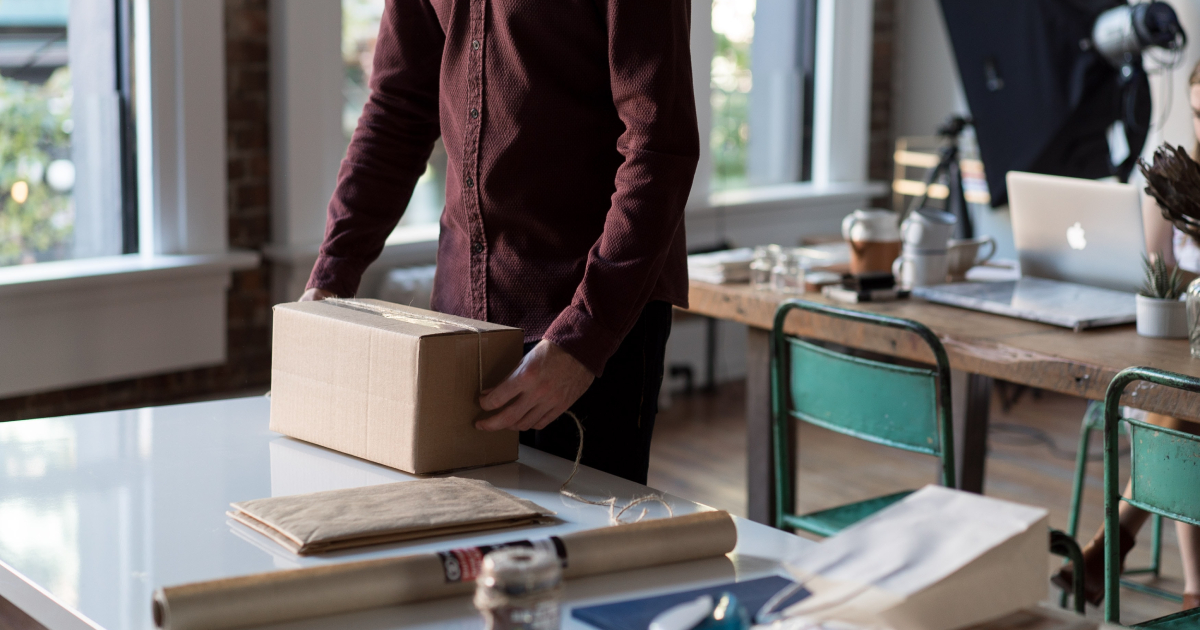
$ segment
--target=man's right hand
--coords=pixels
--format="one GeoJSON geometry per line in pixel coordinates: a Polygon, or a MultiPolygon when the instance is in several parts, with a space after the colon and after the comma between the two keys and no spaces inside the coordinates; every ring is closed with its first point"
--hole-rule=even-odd
{"type": "Polygon", "coordinates": [[[310,288],[305,291],[298,301],[318,301],[330,298],[337,297],[333,292],[318,288],[310,288]]]}

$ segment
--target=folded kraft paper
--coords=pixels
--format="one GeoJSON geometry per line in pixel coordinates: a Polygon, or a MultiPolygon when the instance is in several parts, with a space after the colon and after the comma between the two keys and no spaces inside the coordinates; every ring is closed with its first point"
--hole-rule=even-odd
{"type": "Polygon", "coordinates": [[[265,535],[294,553],[305,555],[392,542],[533,524],[555,514],[529,501],[514,496],[480,480],[452,477],[418,480],[298,495],[251,500],[232,504],[231,518],[265,535]]]}
{"type": "Polygon", "coordinates": [[[271,405],[270,428],[285,435],[411,473],[423,474],[516,461],[519,437],[512,431],[480,432],[473,424],[483,413],[478,404],[480,392],[501,382],[517,366],[522,355],[523,332],[519,329],[378,301],[334,299],[276,305],[273,312],[271,405]]]}
{"type": "Polygon", "coordinates": [[[165,630],[224,630],[295,620],[471,593],[484,555],[493,549],[508,546],[539,546],[557,553],[563,563],[563,577],[569,579],[721,556],[734,550],[738,533],[732,517],[724,511],[712,511],[570,533],[537,541],[516,541],[502,545],[453,549],[447,551],[279,571],[162,588],[154,594],[153,615],[157,626],[165,630]]]}

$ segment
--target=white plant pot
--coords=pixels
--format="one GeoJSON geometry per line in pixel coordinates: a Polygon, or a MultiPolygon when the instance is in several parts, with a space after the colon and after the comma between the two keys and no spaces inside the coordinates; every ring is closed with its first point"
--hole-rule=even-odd
{"type": "Polygon", "coordinates": [[[1147,297],[1139,294],[1136,298],[1136,325],[1138,334],[1142,336],[1160,338],[1188,338],[1188,331],[1186,302],[1181,300],[1168,300],[1147,297]]]}

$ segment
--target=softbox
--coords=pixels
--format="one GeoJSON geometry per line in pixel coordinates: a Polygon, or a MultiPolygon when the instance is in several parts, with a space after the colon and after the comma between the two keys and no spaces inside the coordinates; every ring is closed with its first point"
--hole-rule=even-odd
{"type": "Polygon", "coordinates": [[[1089,45],[1092,26],[1101,12],[1122,3],[1111,0],[940,0],[974,125],[993,206],[1007,204],[1006,173],[1011,170],[1093,179],[1115,175],[1127,177],[1134,161],[1113,166],[1107,136],[1108,130],[1118,119],[1124,123],[1126,139],[1134,158],[1144,144],[1150,121],[1150,87],[1139,62],[1134,73],[1124,77],[1089,45]]]}

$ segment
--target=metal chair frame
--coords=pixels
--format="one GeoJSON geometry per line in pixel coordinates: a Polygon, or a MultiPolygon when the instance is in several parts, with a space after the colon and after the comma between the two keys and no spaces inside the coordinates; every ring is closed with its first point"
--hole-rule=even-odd
{"type": "MultiPolygon", "coordinates": [[[[911,320],[852,310],[800,300],[790,300],[778,306],[771,335],[771,355],[770,359],[773,451],[776,487],[775,498],[776,507],[775,527],[789,529],[801,524],[797,515],[793,514],[795,496],[790,458],[791,425],[794,418],[869,441],[905,450],[939,456],[942,466],[941,474],[943,485],[957,488],[951,412],[950,367],[946,351],[937,336],[923,324],[911,320]],[[789,401],[788,336],[783,330],[788,312],[797,309],[837,318],[911,332],[920,337],[930,349],[936,362],[935,376],[937,393],[937,431],[940,443],[938,448],[916,448],[904,443],[890,442],[876,436],[862,435],[845,428],[792,414],[789,401]]],[[[1082,570],[1081,552],[1074,538],[1056,530],[1050,530],[1050,551],[1071,561],[1078,572],[1082,570]]],[[[1075,609],[1082,614],[1084,607],[1083,584],[1080,580],[1074,587],[1075,609]]]]}
{"type": "MultiPolygon", "coordinates": [[[[1197,443],[1200,451],[1200,436],[1173,430],[1132,419],[1121,419],[1119,411],[1120,401],[1126,386],[1141,381],[1200,394],[1200,379],[1146,367],[1132,367],[1123,370],[1114,377],[1106,392],[1104,407],[1104,474],[1105,520],[1105,563],[1105,620],[1111,623],[1120,623],[1119,537],[1111,534],[1119,529],[1118,508],[1121,500],[1152,513],[1190,524],[1200,526],[1200,520],[1176,513],[1138,500],[1136,491],[1129,500],[1121,497],[1119,486],[1118,425],[1123,421],[1135,428],[1142,428],[1197,443]]],[[[1200,618],[1200,608],[1145,622],[1136,627],[1184,627],[1200,618]]],[[[1135,446],[1131,452],[1131,464],[1135,475],[1139,449],[1135,446]]]]}
{"type": "MultiPolygon", "coordinates": [[[[1103,404],[1097,401],[1090,401],[1083,418],[1077,457],[1068,525],[1066,533],[1074,539],[1078,538],[1078,529],[1082,503],[1082,497],[1092,432],[1103,432],[1104,422],[1103,404]]],[[[1151,527],[1151,561],[1148,567],[1134,568],[1126,568],[1122,575],[1127,576],[1148,574],[1156,578],[1160,577],[1162,550],[1162,516],[1153,513],[1151,527]]],[[[1122,579],[1120,584],[1126,588],[1178,603],[1182,603],[1182,597],[1178,594],[1132,580],[1122,579]]]]}
{"type": "MultiPolygon", "coordinates": [[[[784,323],[789,312],[796,309],[832,317],[911,332],[919,336],[930,347],[936,362],[937,398],[937,425],[941,443],[938,448],[920,452],[939,456],[942,466],[942,483],[948,487],[956,487],[954,450],[951,417],[950,369],[948,356],[935,334],[922,324],[911,320],[852,310],[801,300],[789,300],[779,306],[775,316],[771,337],[772,352],[770,360],[771,376],[772,432],[774,451],[776,527],[783,529],[791,528],[794,521],[794,489],[788,448],[791,442],[791,421],[793,417],[788,399],[789,370],[785,369],[787,364],[788,336],[784,331],[784,323]]],[[[841,430],[850,435],[905,450],[917,451],[907,445],[868,437],[841,430]]],[[[833,430],[840,430],[835,426],[823,425],[833,430]]]]}

